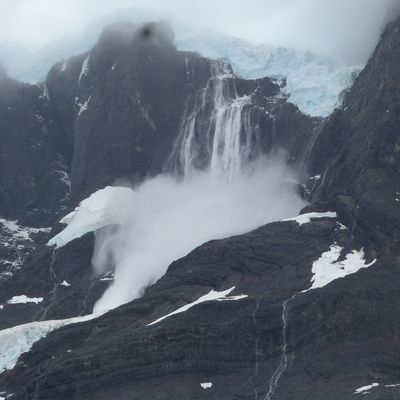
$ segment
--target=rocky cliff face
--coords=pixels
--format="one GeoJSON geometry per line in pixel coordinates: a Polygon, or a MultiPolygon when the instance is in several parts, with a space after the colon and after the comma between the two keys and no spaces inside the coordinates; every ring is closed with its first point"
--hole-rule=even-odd
{"type": "MultiPolygon", "coordinates": [[[[118,182],[138,183],[146,177],[169,171],[183,172],[179,159],[175,159],[174,149],[184,133],[182,125],[193,104],[206,92],[206,106],[197,114],[199,147],[207,148],[212,137],[205,138],[201,130],[213,117],[216,105],[211,105],[218,81],[223,82],[221,98],[227,110],[238,99],[244,99],[245,113],[238,115],[246,128],[239,134],[251,137],[254,154],[267,153],[278,147],[286,149],[293,160],[301,162],[309,137],[313,136],[319,120],[306,117],[294,106],[288,102],[278,82],[267,78],[247,81],[235,77],[226,62],[209,60],[193,53],[179,52],[172,45],[173,35],[167,26],[160,24],[150,24],[140,27],[130,24],[120,24],[106,28],[96,45],[90,52],[55,65],[42,86],[32,86],[12,81],[3,73],[4,118],[0,121],[6,127],[0,131],[4,138],[1,177],[4,188],[0,194],[3,218],[17,219],[23,228],[53,226],[52,235],[62,228],[55,223],[82,199],[99,188],[118,182]]],[[[65,318],[88,313],[109,282],[93,274],[89,261],[94,248],[90,239],[60,250],[56,255],[44,244],[48,236],[41,239],[38,249],[3,282],[0,297],[0,302],[5,302],[17,292],[33,297],[44,297],[43,303],[18,305],[18,313],[11,307],[2,309],[2,327],[44,318],[65,318]],[[72,285],[68,288],[60,284],[65,281],[72,285]]],[[[197,167],[205,167],[210,161],[210,153],[198,151],[197,167]]],[[[9,255],[9,250],[3,249],[1,255],[5,260],[9,255]]],[[[5,242],[9,248],[12,242],[5,242]]]]}
{"type": "MultiPolygon", "coordinates": [[[[374,55],[347,95],[344,105],[319,127],[320,122],[306,117],[286,101],[277,82],[266,79],[245,82],[231,75],[228,68],[219,87],[236,107],[235,100],[246,98],[244,109],[260,136],[253,136],[262,153],[282,146],[295,162],[307,162],[312,175],[322,175],[310,189],[312,203],[300,219],[269,224],[247,234],[205,244],[171,265],[164,277],[148,288],[141,298],[91,320],[55,329],[20,357],[16,366],[0,374],[0,395],[18,399],[207,399],[311,399],[332,400],[362,397],[368,399],[395,399],[400,378],[398,352],[399,308],[398,219],[398,131],[400,20],[389,25],[374,55]],[[355,390],[373,383],[380,383],[362,391],[355,390]]],[[[193,161],[196,166],[208,166],[210,155],[200,138],[201,129],[209,126],[213,103],[198,107],[196,99],[215,90],[220,75],[214,69],[227,67],[190,53],[178,53],[171,44],[171,34],[164,26],[126,27],[106,31],[91,52],[55,66],[47,79],[51,120],[59,121],[64,130],[56,131],[65,147],[66,171],[72,170],[72,204],[94,190],[118,179],[138,180],[172,167],[183,173],[185,159],[174,153],[174,145],[189,132],[182,128],[182,116],[194,109],[198,111],[191,138],[204,148],[193,161]]],[[[2,329],[34,320],[65,318],[87,314],[108,283],[109,275],[94,277],[89,266],[94,241],[91,233],[55,252],[44,245],[49,233],[43,232],[20,266],[1,284],[0,315],[2,329]],[[14,304],[8,300],[23,293],[38,302],[14,304]]],[[[31,327],[19,327],[0,338],[0,344],[30,329],[33,335],[45,336],[46,322],[38,322],[31,327]]],[[[51,236],[61,228],[55,223],[51,236]]],[[[58,200],[54,215],[62,208],[58,200]]],[[[21,90],[21,85],[11,81],[11,85],[21,90]]],[[[238,133],[248,138],[245,128],[238,133]]],[[[26,87],[36,93],[40,88],[26,87]]]]}
{"type": "Polygon", "coordinates": [[[367,243],[372,253],[381,255],[399,254],[399,226],[400,210],[399,203],[400,161],[399,157],[400,95],[399,79],[400,75],[399,63],[400,25],[398,20],[391,23],[384,32],[381,41],[366,67],[355,82],[342,107],[329,118],[316,141],[313,153],[312,172],[322,176],[314,194],[315,201],[320,202],[329,201],[337,208],[343,220],[357,235],[361,235],[367,243]]]}
{"type": "MultiPolygon", "coordinates": [[[[139,182],[147,176],[152,176],[178,166],[171,164],[170,158],[187,114],[193,111],[194,104],[204,92],[208,93],[207,104],[211,104],[217,78],[226,75],[224,79],[225,91],[223,95],[227,100],[246,97],[250,125],[259,127],[261,139],[259,145],[261,152],[268,152],[274,147],[284,147],[295,158],[300,160],[306,144],[319,120],[306,117],[294,106],[287,101],[278,82],[266,78],[250,81],[239,79],[232,74],[230,67],[221,61],[211,61],[191,52],[178,52],[172,43],[173,35],[166,26],[151,24],[141,27],[128,24],[107,27],[95,47],[88,53],[55,66],[51,71],[46,83],[51,99],[68,129],[68,139],[72,140],[74,150],[71,164],[72,194],[75,201],[86,197],[97,189],[113,183],[117,180],[139,182]]],[[[198,116],[199,132],[211,118],[213,107],[207,106],[198,116]]],[[[202,167],[208,162],[207,155],[199,151],[198,167],[202,167]]],[[[200,146],[208,146],[204,136],[200,138],[200,146]]]]}
{"type": "Polygon", "coordinates": [[[48,94],[44,86],[33,86],[17,82],[8,78],[5,72],[0,72],[0,137],[1,141],[0,170],[0,212],[2,216],[11,219],[19,219],[22,224],[45,227],[52,224],[57,218],[59,211],[66,207],[68,202],[69,186],[68,166],[71,155],[71,150],[65,140],[64,129],[48,98],[48,94]]]}

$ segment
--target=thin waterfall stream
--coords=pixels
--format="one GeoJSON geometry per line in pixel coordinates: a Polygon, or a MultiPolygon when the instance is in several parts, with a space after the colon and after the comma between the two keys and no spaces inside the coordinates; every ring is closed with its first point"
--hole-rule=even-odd
{"type": "Polygon", "coordinates": [[[282,343],[281,356],[279,364],[277,368],[271,378],[270,377],[268,392],[266,396],[265,395],[265,400],[271,400],[274,393],[279,384],[280,379],[285,372],[287,368],[289,362],[289,358],[287,334],[288,317],[289,307],[290,302],[294,300],[298,293],[296,293],[291,297],[283,302],[282,307],[282,343]]]}

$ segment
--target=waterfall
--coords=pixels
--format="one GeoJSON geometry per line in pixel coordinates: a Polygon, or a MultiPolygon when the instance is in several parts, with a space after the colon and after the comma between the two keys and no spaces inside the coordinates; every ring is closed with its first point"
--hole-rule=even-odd
{"type": "Polygon", "coordinates": [[[257,152],[257,146],[259,139],[259,130],[258,125],[252,126],[251,122],[252,110],[249,96],[239,96],[236,88],[235,77],[223,61],[214,61],[211,70],[211,76],[206,86],[196,94],[188,106],[182,120],[178,140],[172,156],[175,172],[186,177],[190,176],[197,169],[208,169],[213,177],[218,178],[222,177],[231,180],[243,167],[248,160],[254,158],[257,152]]]}
{"type": "Polygon", "coordinates": [[[282,342],[281,357],[280,362],[276,370],[272,376],[269,382],[269,389],[267,394],[265,398],[267,400],[271,400],[272,397],[277,387],[282,376],[286,370],[288,365],[289,359],[288,349],[287,330],[289,303],[296,297],[298,293],[297,293],[290,298],[284,301],[282,307],[282,342]]]}

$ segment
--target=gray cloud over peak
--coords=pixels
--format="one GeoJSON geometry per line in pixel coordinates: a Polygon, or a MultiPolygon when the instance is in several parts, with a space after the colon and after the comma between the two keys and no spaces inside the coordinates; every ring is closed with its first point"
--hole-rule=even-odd
{"type": "Polygon", "coordinates": [[[191,23],[195,23],[224,33],[257,42],[311,50],[319,53],[344,59],[350,64],[364,62],[375,45],[387,16],[394,16],[394,6],[398,4],[398,0],[220,0],[112,0],[0,0],[0,42],[7,42],[33,49],[37,49],[49,42],[66,35],[76,33],[93,20],[122,8],[135,7],[154,9],[191,23]]]}

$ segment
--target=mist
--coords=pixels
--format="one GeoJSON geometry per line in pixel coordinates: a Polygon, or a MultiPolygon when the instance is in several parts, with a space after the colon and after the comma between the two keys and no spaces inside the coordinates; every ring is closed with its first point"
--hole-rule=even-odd
{"type": "Polygon", "coordinates": [[[50,42],[78,32],[91,22],[115,11],[132,7],[152,9],[165,14],[166,18],[178,18],[187,23],[203,26],[207,29],[242,38],[255,42],[309,50],[343,60],[347,64],[361,64],[365,62],[372,51],[386,22],[396,16],[395,6],[400,2],[395,0],[249,0],[245,2],[238,0],[221,0],[217,1],[205,0],[113,0],[58,0],[57,2],[49,0],[3,0],[0,4],[0,42],[36,50],[50,42]]]}
{"type": "Polygon", "coordinates": [[[293,182],[297,177],[281,158],[274,157],[249,164],[244,170],[229,181],[222,177],[217,179],[207,171],[197,173],[182,181],[170,176],[159,176],[148,180],[135,188],[136,200],[124,210],[124,224],[105,228],[96,234],[95,250],[92,261],[97,273],[103,273],[109,270],[110,266],[115,270],[114,281],[94,307],[94,312],[102,312],[116,307],[141,296],[145,288],[163,276],[171,262],[180,258],[205,242],[247,232],[266,223],[297,215],[300,209],[306,204],[297,193],[297,187],[293,182]]]}

